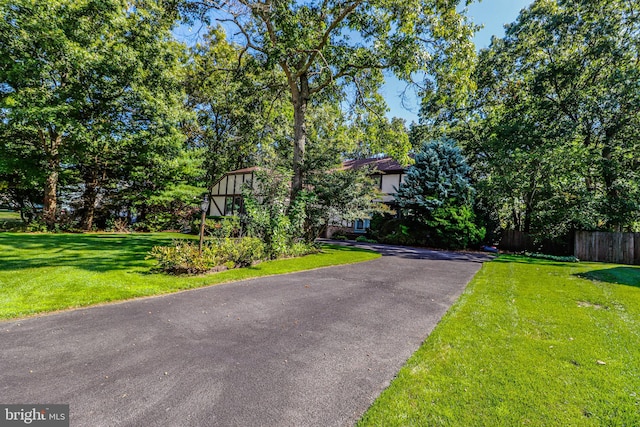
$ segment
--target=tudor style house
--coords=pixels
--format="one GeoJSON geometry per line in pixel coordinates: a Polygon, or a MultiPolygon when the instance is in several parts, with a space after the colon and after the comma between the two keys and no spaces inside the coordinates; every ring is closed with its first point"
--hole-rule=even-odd
{"type": "MultiPolygon", "coordinates": [[[[229,216],[238,214],[243,211],[242,189],[245,184],[255,185],[254,174],[258,167],[250,167],[226,173],[212,188],[209,216],[229,216]]],[[[393,205],[394,195],[399,187],[404,181],[406,168],[390,157],[376,157],[367,159],[349,160],[342,163],[343,170],[367,167],[371,169],[372,176],[382,194],[380,202],[393,205]]],[[[369,219],[364,218],[353,222],[337,221],[327,229],[327,237],[339,230],[357,233],[364,233],[369,227],[369,219]]]]}
{"type": "Polygon", "coordinates": [[[232,216],[241,213],[243,209],[242,189],[245,184],[249,183],[254,186],[254,173],[259,168],[255,167],[246,168],[229,172],[222,177],[212,188],[209,215],[214,216],[232,216]]]}

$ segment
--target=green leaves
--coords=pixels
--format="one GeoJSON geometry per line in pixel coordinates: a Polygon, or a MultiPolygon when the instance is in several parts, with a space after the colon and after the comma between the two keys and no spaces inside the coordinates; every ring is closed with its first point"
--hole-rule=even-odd
{"type": "Polygon", "coordinates": [[[494,39],[490,48],[481,52],[476,75],[478,90],[469,99],[471,106],[465,121],[457,129],[468,153],[477,178],[480,196],[492,209],[501,226],[556,237],[576,228],[613,230],[632,229],[640,216],[639,169],[637,160],[640,149],[640,141],[634,131],[640,123],[640,73],[638,54],[640,22],[630,3],[625,1],[538,0],[522,12],[517,21],[509,26],[504,39],[494,39]]]}
{"type": "MultiPolygon", "coordinates": [[[[157,1],[131,2],[118,0],[50,1],[0,1],[0,32],[3,41],[0,45],[0,103],[3,119],[0,123],[0,150],[18,159],[29,151],[37,154],[46,173],[45,212],[55,217],[58,174],[62,173],[63,185],[84,183],[82,210],[84,228],[91,228],[96,197],[99,192],[117,187],[140,190],[136,177],[137,170],[145,169],[144,187],[160,190],[169,182],[181,180],[178,157],[182,155],[183,139],[177,126],[189,118],[183,107],[183,94],[180,86],[183,51],[181,46],[171,39],[170,30],[174,22],[169,13],[157,1]]],[[[15,161],[16,168],[25,176],[33,173],[27,162],[15,161]]]]}
{"type": "Polygon", "coordinates": [[[405,179],[395,195],[395,201],[402,210],[403,217],[414,221],[415,234],[425,231],[428,237],[425,243],[441,247],[458,249],[468,247],[481,241],[485,235],[485,229],[475,226],[475,216],[472,208],[474,192],[468,177],[470,170],[458,146],[452,140],[441,139],[423,142],[422,149],[415,155],[415,162],[407,171],[405,179]]]}
{"type": "Polygon", "coordinates": [[[396,202],[411,216],[418,218],[429,218],[436,209],[445,206],[470,206],[473,201],[473,190],[468,180],[469,169],[459,147],[452,140],[443,139],[424,142],[421,149],[415,156],[415,162],[407,171],[405,180],[395,195],[396,202]]]}

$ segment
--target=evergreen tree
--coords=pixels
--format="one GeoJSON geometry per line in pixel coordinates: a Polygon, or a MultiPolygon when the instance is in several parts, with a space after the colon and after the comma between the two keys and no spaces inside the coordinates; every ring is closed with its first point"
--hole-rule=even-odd
{"type": "Polygon", "coordinates": [[[454,141],[446,139],[423,142],[420,152],[416,153],[415,164],[408,169],[405,180],[396,193],[395,198],[402,211],[404,217],[425,227],[428,235],[429,244],[453,248],[462,248],[478,242],[484,237],[484,230],[475,226],[472,206],[474,191],[468,178],[469,168],[459,148],[454,141]]]}

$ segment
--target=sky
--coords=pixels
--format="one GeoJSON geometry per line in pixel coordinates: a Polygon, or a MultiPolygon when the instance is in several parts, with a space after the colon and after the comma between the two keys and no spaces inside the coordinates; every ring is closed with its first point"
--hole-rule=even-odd
{"type": "MultiPolygon", "coordinates": [[[[476,47],[480,49],[488,47],[492,36],[502,37],[504,33],[504,25],[515,21],[521,9],[530,5],[534,0],[474,0],[468,8],[467,14],[474,23],[485,26],[475,35],[474,42],[476,47]]],[[[382,94],[386,100],[390,110],[386,116],[390,117],[399,117],[405,119],[407,124],[418,121],[419,100],[408,91],[403,103],[401,95],[407,85],[390,75],[386,75],[387,82],[382,89],[382,94]]],[[[189,44],[194,43],[200,35],[197,28],[193,29],[186,26],[180,26],[175,31],[176,36],[189,44]]]]}
{"type": "MultiPolygon", "coordinates": [[[[504,25],[515,21],[520,11],[531,4],[533,0],[483,0],[475,2],[468,7],[468,15],[474,23],[484,25],[484,28],[477,33],[474,42],[479,50],[488,47],[492,36],[502,37],[504,33],[504,25]]],[[[388,116],[404,118],[409,125],[412,121],[418,122],[419,103],[415,96],[406,98],[403,107],[400,94],[407,85],[391,77],[387,77],[387,82],[382,89],[382,93],[385,98],[390,109],[388,116]]]]}

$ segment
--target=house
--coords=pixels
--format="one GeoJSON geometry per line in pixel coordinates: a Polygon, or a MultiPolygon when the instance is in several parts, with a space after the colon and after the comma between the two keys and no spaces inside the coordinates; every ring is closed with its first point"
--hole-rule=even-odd
{"type": "MultiPolygon", "coordinates": [[[[255,185],[254,175],[259,167],[250,167],[226,173],[212,188],[209,216],[230,216],[243,212],[242,187],[247,183],[255,185]]],[[[341,170],[358,169],[368,166],[371,170],[372,176],[382,194],[380,202],[393,205],[394,195],[399,187],[404,181],[406,168],[390,157],[374,157],[374,158],[351,160],[343,162],[341,170]]],[[[329,236],[338,230],[356,233],[365,233],[370,224],[370,219],[363,219],[351,222],[343,221],[336,221],[328,227],[326,234],[329,236]]]]}
{"type": "MultiPolygon", "coordinates": [[[[389,157],[373,157],[373,158],[350,160],[343,162],[342,169],[346,170],[351,169],[359,169],[365,167],[371,168],[372,177],[376,183],[381,193],[381,197],[379,201],[393,207],[394,203],[394,195],[405,179],[406,168],[395,160],[389,157]]],[[[329,237],[336,232],[340,231],[356,233],[365,233],[370,226],[370,219],[362,219],[351,222],[343,221],[331,224],[327,227],[325,234],[329,237]]]]}
{"type": "Polygon", "coordinates": [[[232,216],[243,212],[244,206],[243,207],[242,191],[243,185],[247,184],[254,185],[254,174],[258,169],[258,167],[250,167],[226,173],[212,188],[210,208],[209,209],[209,215],[214,216],[232,216]]]}

